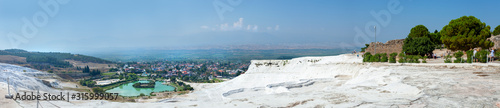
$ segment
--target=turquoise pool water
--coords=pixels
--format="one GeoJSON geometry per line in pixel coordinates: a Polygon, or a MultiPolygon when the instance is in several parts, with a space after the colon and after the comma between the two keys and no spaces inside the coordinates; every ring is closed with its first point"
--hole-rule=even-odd
{"type": "Polygon", "coordinates": [[[164,82],[160,81],[156,81],[155,84],[155,88],[136,88],[132,85],[139,82],[144,83],[150,82],[148,81],[136,81],[134,82],[133,82],[121,85],[112,89],[107,90],[106,92],[109,93],[119,93],[120,96],[138,96],[142,93],[146,95],[148,95],[152,92],[159,92],[170,91],[174,91],[175,87],[170,86],[161,84],[164,82]]]}

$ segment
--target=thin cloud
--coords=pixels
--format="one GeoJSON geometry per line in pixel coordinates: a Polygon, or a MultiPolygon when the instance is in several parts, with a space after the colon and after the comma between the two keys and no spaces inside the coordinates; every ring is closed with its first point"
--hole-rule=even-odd
{"type": "Polygon", "coordinates": [[[208,29],[209,27],[205,25],[199,27],[203,29],[208,29]]]}
{"type": "MultiPolygon", "coordinates": [[[[259,28],[258,25],[249,25],[251,24],[245,25],[244,22],[244,18],[239,18],[237,21],[232,23],[232,25],[230,25],[231,23],[216,24],[215,26],[211,26],[213,27],[202,25],[204,26],[200,26],[200,28],[205,29],[211,30],[214,31],[241,31],[239,30],[247,31],[258,32],[259,28]]],[[[268,32],[269,31],[278,31],[280,29],[278,24],[273,27],[271,26],[266,28],[268,32]]]]}

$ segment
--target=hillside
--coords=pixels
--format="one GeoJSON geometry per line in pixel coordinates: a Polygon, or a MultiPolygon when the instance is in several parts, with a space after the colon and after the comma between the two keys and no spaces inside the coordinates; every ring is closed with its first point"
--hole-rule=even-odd
{"type": "Polygon", "coordinates": [[[73,67],[73,65],[69,62],[65,60],[68,60],[79,61],[85,63],[112,63],[111,61],[105,60],[98,58],[84,55],[67,53],[51,52],[29,52],[24,50],[18,49],[8,49],[4,50],[0,50],[0,62],[16,64],[29,64],[30,67],[42,70],[49,69],[52,67],[62,68],[66,68],[73,67]]]}
{"type": "MultiPolygon", "coordinates": [[[[495,63],[452,64],[438,63],[421,64],[413,63],[397,64],[381,63],[362,63],[362,59],[350,54],[345,54],[337,56],[317,57],[304,57],[287,60],[253,60],[251,65],[245,73],[231,80],[220,83],[189,83],[195,88],[194,92],[165,99],[155,99],[151,100],[135,99],[136,103],[130,102],[88,101],[80,101],[76,103],[69,103],[65,101],[52,101],[59,107],[73,107],[77,106],[94,107],[118,107],[122,106],[133,107],[194,107],[211,108],[216,107],[220,108],[239,107],[340,107],[437,107],[486,107],[491,108],[500,103],[498,99],[500,90],[500,71],[500,65],[495,63]]],[[[19,105],[23,107],[35,106],[37,102],[29,101],[20,101],[19,105]]],[[[1,86],[4,91],[6,86],[1,86]]]]}

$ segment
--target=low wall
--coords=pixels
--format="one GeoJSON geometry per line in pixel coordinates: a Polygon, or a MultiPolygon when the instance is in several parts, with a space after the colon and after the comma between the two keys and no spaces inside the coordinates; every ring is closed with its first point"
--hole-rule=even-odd
{"type": "Polygon", "coordinates": [[[377,53],[388,53],[386,54],[395,53],[400,53],[402,51],[402,47],[404,43],[404,39],[397,39],[395,40],[390,40],[385,43],[378,42],[376,43],[374,42],[370,43],[369,47],[365,49],[365,52],[369,52],[373,54],[375,53],[375,47],[377,53]]]}

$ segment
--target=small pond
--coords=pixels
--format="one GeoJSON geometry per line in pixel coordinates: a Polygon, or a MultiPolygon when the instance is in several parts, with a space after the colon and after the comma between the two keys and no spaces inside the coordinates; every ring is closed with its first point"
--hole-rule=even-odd
{"type": "Polygon", "coordinates": [[[120,96],[138,96],[142,93],[146,95],[148,95],[152,92],[159,92],[170,91],[174,91],[175,87],[170,86],[162,84],[164,82],[162,81],[156,81],[155,83],[155,87],[153,88],[137,88],[133,87],[133,84],[141,82],[142,83],[147,83],[150,81],[137,81],[133,82],[121,85],[112,89],[107,90],[106,93],[119,93],[120,96]]]}

